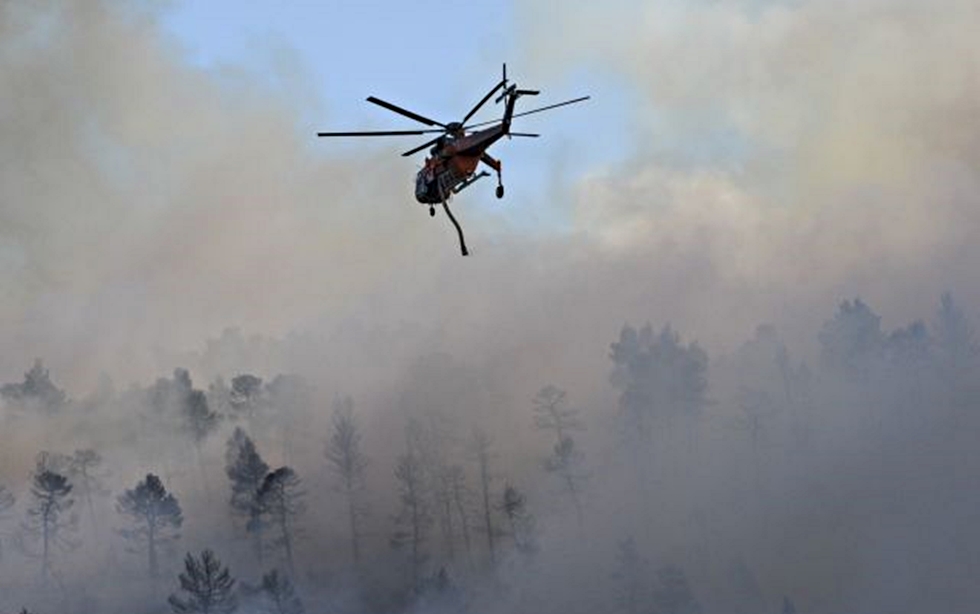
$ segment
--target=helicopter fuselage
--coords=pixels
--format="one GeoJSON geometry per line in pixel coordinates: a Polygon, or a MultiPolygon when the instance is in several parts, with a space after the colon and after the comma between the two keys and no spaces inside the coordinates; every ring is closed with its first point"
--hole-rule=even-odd
{"type": "Polygon", "coordinates": [[[496,163],[492,168],[499,173],[499,163],[485,155],[486,150],[494,143],[506,134],[509,126],[499,125],[467,135],[451,137],[432,148],[432,155],[426,158],[423,168],[417,173],[415,195],[418,202],[430,205],[442,203],[472,179],[481,160],[496,163]]]}

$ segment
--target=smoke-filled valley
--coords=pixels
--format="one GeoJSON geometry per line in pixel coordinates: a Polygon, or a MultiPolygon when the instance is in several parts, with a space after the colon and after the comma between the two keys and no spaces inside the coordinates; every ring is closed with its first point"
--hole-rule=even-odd
{"type": "Polygon", "coordinates": [[[381,147],[330,149],[313,143],[314,126],[334,126],[333,98],[313,90],[309,67],[286,46],[256,45],[272,69],[226,64],[200,67],[163,24],[168,3],[0,0],[0,498],[0,613],[54,614],[203,612],[756,614],[973,613],[980,598],[980,490],[979,242],[980,126],[977,122],[980,14],[972,2],[828,2],[619,0],[605,4],[516,1],[512,13],[521,37],[507,61],[545,91],[582,72],[592,78],[595,122],[537,151],[553,175],[533,200],[528,189],[490,206],[474,187],[456,200],[474,255],[460,259],[448,224],[410,203],[413,165],[381,147]],[[630,126],[611,159],[572,176],[559,171],[585,165],[575,151],[612,138],[589,132],[612,114],[630,126]],[[614,105],[598,86],[606,82],[626,90],[614,105]]]}

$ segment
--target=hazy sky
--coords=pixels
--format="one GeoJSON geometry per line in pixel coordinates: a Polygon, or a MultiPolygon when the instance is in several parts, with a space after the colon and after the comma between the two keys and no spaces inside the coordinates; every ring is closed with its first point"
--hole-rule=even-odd
{"type": "Polygon", "coordinates": [[[415,327],[426,343],[414,351],[459,350],[482,344],[520,347],[529,337],[561,346],[569,330],[580,331],[576,343],[600,356],[623,321],[672,322],[713,349],[733,348],[761,322],[773,322],[793,342],[812,341],[815,332],[794,323],[821,321],[842,298],[861,294],[894,326],[931,310],[939,293],[951,289],[968,308],[980,302],[976,278],[980,142],[976,3],[951,0],[936,8],[912,1],[798,2],[630,0],[562,3],[528,0],[512,4],[322,3],[4,3],[0,87],[13,94],[0,99],[3,165],[0,169],[0,273],[5,293],[1,336],[9,348],[0,365],[8,382],[38,355],[71,382],[91,381],[101,368],[141,377],[174,367],[156,348],[190,351],[228,325],[259,333],[349,330],[354,319],[367,327],[415,327]],[[475,255],[461,260],[451,226],[412,201],[412,179],[419,162],[396,155],[412,142],[315,139],[315,130],[402,127],[412,123],[362,101],[371,93],[440,119],[460,116],[492,85],[505,59],[513,79],[543,89],[541,105],[589,92],[589,103],[528,118],[521,128],[543,132],[546,138],[499,143],[508,195],[498,203],[489,184],[472,187],[455,202],[475,255]]]}

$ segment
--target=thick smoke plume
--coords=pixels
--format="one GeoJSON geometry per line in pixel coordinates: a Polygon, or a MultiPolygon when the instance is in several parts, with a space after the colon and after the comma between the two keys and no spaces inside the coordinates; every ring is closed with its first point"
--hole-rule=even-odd
{"type": "MultiPolygon", "coordinates": [[[[323,154],[300,119],[318,112],[328,126],[331,110],[304,90],[302,65],[285,64],[274,82],[236,67],[196,68],[160,26],[157,5],[54,1],[0,4],[0,383],[0,612],[166,612],[186,555],[211,548],[237,579],[235,598],[244,612],[302,600],[308,612],[442,612],[967,612],[974,611],[980,536],[974,527],[980,368],[977,340],[980,131],[977,121],[980,13],[971,2],[648,2],[519,3],[514,10],[528,79],[545,87],[575,74],[600,75],[628,91],[630,136],[616,162],[554,187],[562,228],[518,228],[499,211],[460,204],[476,253],[460,260],[448,225],[411,203],[411,165],[389,156],[323,154]],[[137,514],[119,512],[119,497],[141,485],[173,494],[180,503],[181,525],[152,558],[137,514]],[[344,484],[324,451],[343,412],[354,416],[364,456],[363,474],[344,484]],[[37,493],[58,482],[47,474],[67,476],[73,487],[58,514],[39,524],[37,493]],[[253,489],[229,478],[228,463],[250,445],[262,459],[253,489]],[[561,397],[554,414],[534,412],[561,397]]],[[[506,207],[557,206],[513,200],[506,207]]]]}

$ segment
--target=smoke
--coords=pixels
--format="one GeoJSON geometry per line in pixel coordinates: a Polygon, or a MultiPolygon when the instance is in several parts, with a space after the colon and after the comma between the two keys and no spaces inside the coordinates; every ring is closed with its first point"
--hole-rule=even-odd
{"type": "MultiPolygon", "coordinates": [[[[200,488],[187,441],[174,434],[146,435],[131,418],[147,411],[145,399],[128,389],[188,366],[198,387],[241,373],[299,373],[317,390],[308,407],[288,413],[257,443],[270,462],[292,464],[314,489],[312,508],[343,512],[325,492],[321,451],[333,395],[351,393],[362,413],[377,509],[394,509],[392,466],[405,445],[408,415],[458,431],[445,452],[464,459],[467,430],[476,425],[495,435],[498,487],[506,478],[524,490],[543,527],[538,568],[505,554],[497,579],[466,571],[475,610],[603,611],[616,542],[632,533],[657,564],[684,562],[707,603],[727,603],[738,590],[765,605],[787,591],[816,611],[895,609],[904,603],[888,591],[925,575],[930,596],[948,587],[951,612],[971,594],[948,569],[970,557],[950,545],[969,505],[949,494],[966,481],[971,456],[951,471],[966,442],[939,453],[946,427],[927,415],[890,433],[869,446],[849,411],[870,402],[831,379],[814,381],[827,429],[812,456],[772,470],[772,485],[753,484],[753,464],[780,464],[775,451],[760,460],[725,433],[744,432],[744,382],[767,378],[766,390],[778,388],[771,361],[783,344],[817,371],[817,332],[844,297],[861,296],[882,315],[884,332],[933,313],[938,295],[950,288],[970,315],[980,302],[977,278],[980,176],[980,125],[977,121],[980,9],[966,0],[931,6],[911,1],[816,2],[620,0],[602,3],[519,2],[520,62],[543,88],[575,74],[627,89],[628,156],[552,187],[566,223],[530,232],[461,196],[456,203],[475,255],[461,260],[449,222],[411,203],[412,164],[387,154],[330,153],[312,134],[330,123],[330,108],[306,88],[302,63],[282,62],[275,82],[237,67],[196,68],[160,26],[158,4],[52,1],[0,3],[0,346],[0,382],[16,382],[36,355],[77,401],[107,372],[122,392],[114,402],[57,422],[5,416],[0,484],[15,485],[29,472],[35,451],[87,445],[103,450],[117,468],[113,489],[129,488],[148,471],[170,472],[189,513],[186,545],[234,544],[219,465],[228,423],[202,449],[210,493],[200,488]],[[624,322],[673,325],[711,357],[709,421],[698,457],[665,434],[649,473],[659,479],[657,518],[643,516],[629,461],[622,456],[607,351],[624,322]],[[553,480],[540,469],[549,448],[528,417],[529,397],[547,382],[561,385],[586,416],[585,450],[594,476],[587,538],[555,498],[553,480]],[[901,456],[905,444],[934,458],[921,466],[901,456]],[[949,504],[946,515],[915,507],[932,496],[949,504]],[[909,487],[908,509],[888,511],[909,487]],[[495,599],[497,581],[509,587],[508,599],[495,599]],[[931,569],[916,569],[905,549],[931,569]],[[940,471],[951,481],[928,484],[940,471]]],[[[320,561],[319,553],[344,548],[340,519],[314,526],[300,558],[312,575],[341,577],[323,593],[358,604],[337,557],[320,561]]],[[[388,511],[372,518],[372,586],[396,587],[401,573],[384,547],[388,511]]],[[[606,111],[603,92],[593,90],[596,113],[606,111]]],[[[379,596],[376,611],[397,609],[379,596]]],[[[556,203],[519,202],[527,210],[556,203]]]]}

